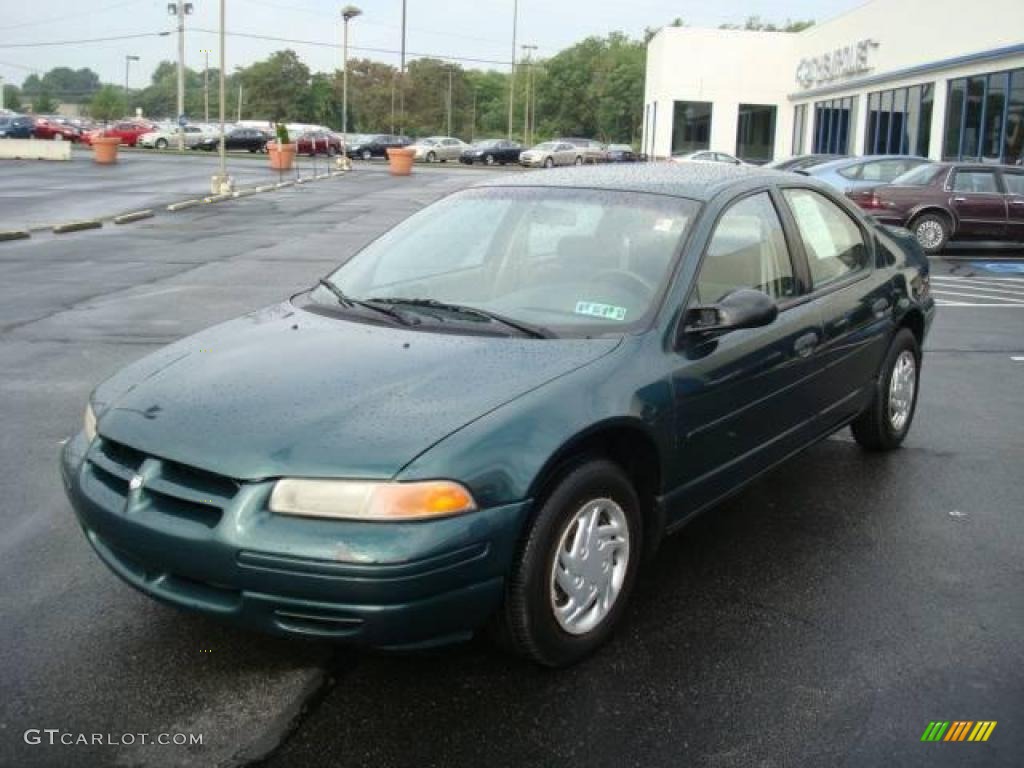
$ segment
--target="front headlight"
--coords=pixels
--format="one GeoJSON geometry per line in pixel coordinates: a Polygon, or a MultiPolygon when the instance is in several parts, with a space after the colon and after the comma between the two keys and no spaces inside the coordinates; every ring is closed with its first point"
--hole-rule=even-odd
{"type": "Polygon", "coordinates": [[[272,492],[269,506],[271,511],[279,514],[340,519],[380,521],[398,521],[437,518],[470,512],[477,508],[474,498],[461,484],[450,481],[431,481],[402,483],[346,480],[325,480],[294,478],[285,478],[276,483],[272,492]]]}
{"type": "Polygon", "coordinates": [[[95,414],[90,402],[86,407],[83,419],[83,430],[88,443],[92,443],[97,434],[97,426],[95,414]]]}

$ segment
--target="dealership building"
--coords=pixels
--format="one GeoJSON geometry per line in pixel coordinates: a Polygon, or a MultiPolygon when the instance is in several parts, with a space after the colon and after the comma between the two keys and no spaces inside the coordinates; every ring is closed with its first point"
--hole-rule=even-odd
{"type": "Polygon", "coordinates": [[[709,149],[758,163],[803,153],[838,153],[855,155],[910,154],[939,159],[963,159],[1022,164],[1024,155],[1024,0],[873,0],[849,12],[796,33],[665,27],[648,44],[642,150],[654,158],[709,149]]]}

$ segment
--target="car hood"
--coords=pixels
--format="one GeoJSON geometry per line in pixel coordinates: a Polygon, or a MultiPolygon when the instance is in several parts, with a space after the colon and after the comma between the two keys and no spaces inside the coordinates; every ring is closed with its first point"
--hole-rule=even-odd
{"type": "Polygon", "coordinates": [[[527,392],[594,361],[616,348],[620,339],[536,339],[432,333],[364,323],[313,313],[286,302],[242,317],[181,340],[129,366],[96,389],[93,399],[101,435],[144,452],[243,480],[280,476],[391,478],[418,455],[459,428],[527,392]]]}

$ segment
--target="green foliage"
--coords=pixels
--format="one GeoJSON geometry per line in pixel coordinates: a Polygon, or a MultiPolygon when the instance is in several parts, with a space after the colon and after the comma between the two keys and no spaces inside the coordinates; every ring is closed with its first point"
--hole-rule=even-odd
{"type": "Polygon", "coordinates": [[[290,143],[290,137],[287,129],[284,123],[278,122],[275,127],[276,138],[278,146],[286,145],[290,143]]]}
{"type": "Polygon", "coordinates": [[[49,89],[45,87],[35,94],[32,101],[33,111],[36,114],[47,114],[55,112],[58,108],[58,103],[51,95],[49,89]]]}
{"type": "MultiPolygon", "coordinates": [[[[84,68],[76,70],[66,67],[57,67],[47,72],[41,77],[36,74],[28,75],[22,86],[22,92],[26,98],[32,100],[34,105],[37,97],[44,94],[57,102],[74,103],[79,104],[88,102],[101,86],[99,77],[92,69],[84,68]]],[[[36,109],[37,112],[44,111],[53,111],[56,107],[45,110],[36,109]]]]}
{"type": "Polygon", "coordinates": [[[120,116],[123,108],[123,98],[120,90],[113,85],[105,85],[93,96],[89,106],[89,115],[93,118],[100,121],[107,121],[115,119],[120,116]]]}
{"type": "Polygon", "coordinates": [[[787,19],[785,23],[780,26],[773,23],[767,23],[762,21],[761,16],[749,16],[742,25],[736,24],[721,24],[718,28],[723,29],[754,31],[767,31],[793,33],[802,31],[814,25],[814,20],[800,20],[794,21],[787,19]]]}
{"type": "Polygon", "coordinates": [[[21,90],[16,86],[11,84],[4,84],[3,89],[4,100],[3,100],[4,108],[19,112],[22,108],[21,90]]]}
{"type": "Polygon", "coordinates": [[[248,111],[275,121],[293,119],[303,112],[311,80],[309,68],[301,62],[293,50],[275,52],[267,59],[256,63],[238,72],[246,92],[245,102],[248,111]]]}

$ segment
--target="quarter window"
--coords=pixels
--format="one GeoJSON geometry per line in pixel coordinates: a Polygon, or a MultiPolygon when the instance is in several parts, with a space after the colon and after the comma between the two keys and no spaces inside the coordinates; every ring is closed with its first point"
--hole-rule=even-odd
{"type": "Polygon", "coordinates": [[[720,218],[708,247],[697,282],[697,302],[703,304],[715,303],[736,289],[749,288],[760,290],[777,299],[793,296],[796,290],[790,257],[779,218],[768,193],[758,193],[736,203],[720,218]]]}
{"type": "Polygon", "coordinates": [[[821,194],[807,189],[784,190],[784,195],[794,215],[806,253],[813,286],[819,288],[864,268],[867,258],[867,249],[860,229],[849,215],[821,194]]]}
{"type": "Polygon", "coordinates": [[[1005,172],[1003,176],[1008,193],[1015,195],[1024,195],[1024,173],[1005,172]]]}
{"type": "Polygon", "coordinates": [[[998,191],[994,172],[990,171],[958,171],[955,176],[953,188],[955,192],[978,193],[997,193],[998,191]]]}

